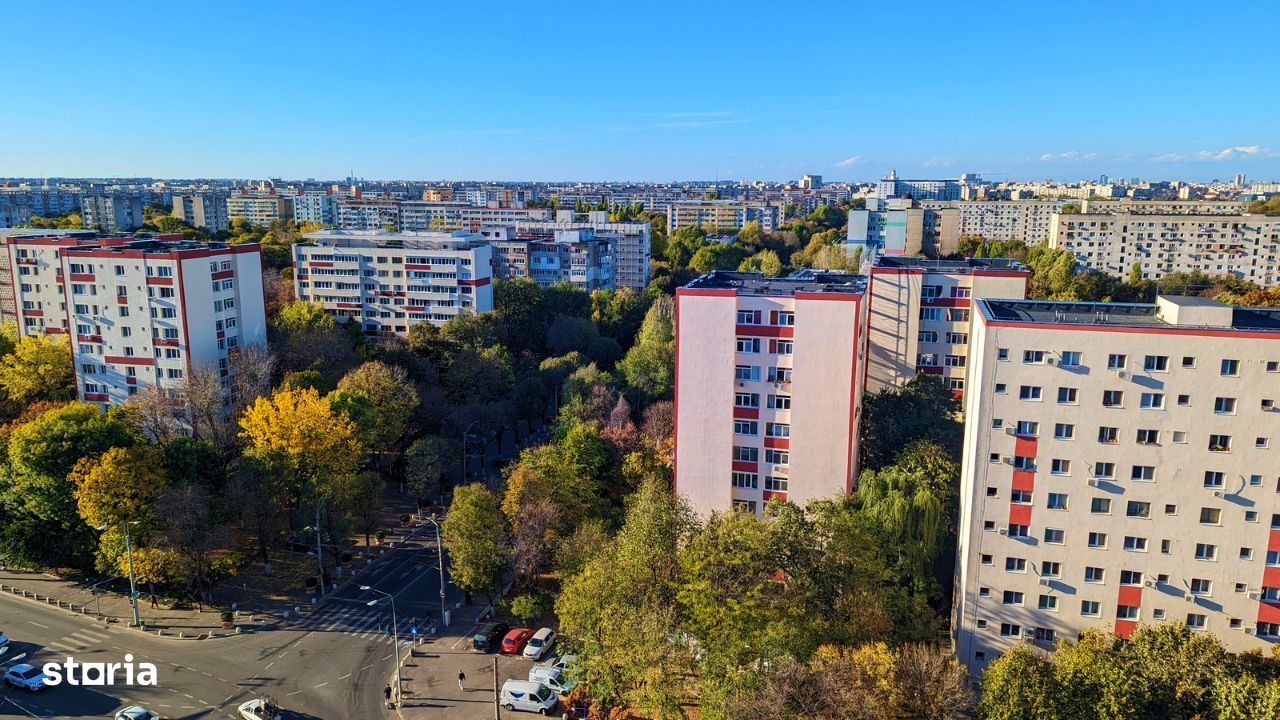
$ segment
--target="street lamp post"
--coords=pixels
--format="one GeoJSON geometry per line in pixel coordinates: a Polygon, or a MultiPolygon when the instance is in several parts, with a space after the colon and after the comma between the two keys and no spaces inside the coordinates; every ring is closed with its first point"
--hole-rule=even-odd
{"type": "MultiPolygon", "coordinates": [[[[392,613],[393,647],[393,660],[395,664],[395,669],[394,674],[396,686],[395,702],[399,705],[400,699],[401,683],[400,666],[397,617],[394,602],[394,596],[366,585],[367,586],[360,586],[360,590],[365,591],[370,591],[386,597],[389,601],[392,613]]],[[[367,606],[374,606],[379,602],[377,598],[366,603],[367,606]]]]}
{"type": "Polygon", "coordinates": [[[467,477],[467,440],[470,435],[471,429],[480,421],[476,420],[471,422],[466,428],[462,435],[462,452],[461,475],[461,480],[460,485],[465,485],[467,477]]]}
{"type": "Polygon", "coordinates": [[[442,546],[440,528],[436,515],[434,513],[427,519],[435,527],[438,561],[440,591],[439,589],[441,612],[441,621],[443,627],[448,625],[448,617],[446,609],[446,592],[442,546]]]}
{"type": "MultiPolygon", "coordinates": [[[[128,521],[123,524],[125,535],[129,572],[131,603],[134,627],[142,628],[138,607],[135,575],[133,561],[130,527],[132,525],[137,525],[138,521],[128,521]]],[[[98,528],[101,532],[109,528],[105,525],[98,528]]]]}

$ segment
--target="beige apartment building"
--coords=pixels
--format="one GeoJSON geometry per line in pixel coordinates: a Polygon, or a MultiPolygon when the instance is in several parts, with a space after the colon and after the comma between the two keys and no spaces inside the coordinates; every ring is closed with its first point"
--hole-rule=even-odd
{"type": "Polygon", "coordinates": [[[1177,620],[1218,637],[1230,651],[1269,650],[1280,636],[1280,442],[1280,309],[1235,308],[1201,298],[1161,297],[1153,305],[976,299],[970,331],[953,633],[958,658],[976,672],[1017,643],[1029,643],[1046,650],[1090,627],[1127,637],[1138,625],[1177,620]]]}
{"type": "Polygon", "coordinates": [[[764,231],[776,230],[780,225],[780,215],[779,208],[767,205],[750,204],[731,200],[709,200],[673,202],[667,208],[667,228],[670,233],[683,227],[692,226],[736,231],[741,229],[747,222],[758,221],[764,231]]]}
{"type": "Polygon", "coordinates": [[[277,220],[293,218],[292,204],[290,199],[276,194],[274,190],[267,194],[258,194],[243,190],[229,195],[226,201],[226,210],[228,220],[243,219],[256,226],[266,226],[277,220]]]}

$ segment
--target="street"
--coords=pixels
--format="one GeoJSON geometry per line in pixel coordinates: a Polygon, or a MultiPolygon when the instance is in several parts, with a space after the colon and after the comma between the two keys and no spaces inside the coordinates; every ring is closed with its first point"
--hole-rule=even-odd
{"type": "MultiPolygon", "coordinates": [[[[81,717],[110,717],[118,709],[137,703],[167,718],[234,718],[237,706],[261,692],[273,696],[291,718],[356,719],[384,717],[383,688],[392,675],[392,644],[378,626],[379,617],[392,615],[384,597],[372,608],[365,603],[382,597],[352,584],[329,597],[301,621],[282,628],[250,628],[241,635],[200,641],[160,638],[6,595],[0,597],[0,628],[15,645],[0,661],[7,668],[20,653],[33,665],[63,661],[67,655],[88,662],[123,662],[126,652],[159,668],[157,687],[78,687],[64,684],[33,693],[5,688],[0,696],[0,717],[76,718],[81,717]]],[[[420,538],[393,549],[359,581],[393,596],[403,642],[409,638],[408,619],[416,616],[423,631],[439,621],[439,585],[434,537],[428,525],[429,543],[420,538]]]]}

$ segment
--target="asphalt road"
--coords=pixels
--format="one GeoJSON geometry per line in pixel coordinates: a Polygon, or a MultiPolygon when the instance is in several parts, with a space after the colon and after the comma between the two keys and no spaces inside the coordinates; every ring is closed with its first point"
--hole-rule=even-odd
{"type": "MultiPolygon", "coordinates": [[[[0,628],[15,645],[0,661],[7,668],[17,654],[28,654],[23,663],[62,662],[67,655],[87,662],[123,662],[124,653],[134,654],[134,663],[151,662],[159,668],[157,687],[77,687],[64,684],[34,693],[6,688],[0,691],[0,717],[73,718],[111,718],[116,710],[137,703],[167,718],[235,718],[238,705],[262,693],[272,695],[292,719],[367,720],[386,717],[382,704],[382,691],[392,672],[392,641],[379,629],[379,618],[391,615],[385,596],[372,608],[365,603],[380,596],[351,586],[328,598],[300,622],[283,628],[259,629],[236,636],[199,641],[160,638],[80,617],[23,599],[0,595],[0,628]]],[[[403,640],[409,636],[404,618],[416,617],[423,632],[439,620],[439,583],[432,529],[428,526],[424,535],[393,550],[360,581],[393,595],[403,640]]]]}

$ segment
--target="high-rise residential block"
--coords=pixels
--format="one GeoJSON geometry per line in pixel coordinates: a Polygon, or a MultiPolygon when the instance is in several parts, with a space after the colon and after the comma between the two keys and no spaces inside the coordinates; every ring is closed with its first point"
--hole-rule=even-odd
{"type": "Polygon", "coordinates": [[[731,200],[676,201],[667,207],[667,227],[670,232],[689,226],[732,231],[740,230],[747,222],[759,222],[762,229],[767,231],[776,230],[780,225],[780,217],[779,208],[769,205],[747,203],[731,200]]]}
{"type": "Polygon", "coordinates": [[[267,226],[276,221],[291,219],[293,215],[292,202],[291,198],[279,195],[275,190],[264,192],[242,190],[227,197],[227,212],[229,220],[242,219],[256,226],[267,226]]]}
{"type": "Polygon", "coordinates": [[[900,386],[919,373],[940,376],[958,398],[965,390],[971,304],[979,298],[1024,299],[1030,272],[1018,262],[1001,259],[934,260],[904,256],[880,256],[870,269],[869,291],[871,310],[868,328],[867,391],[878,392],[900,386]]]}
{"type": "Polygon", "coordinates": [[[172,216],[194,227],[203,228],[213,233],[229,230],[229,220],[227,206],[227,196],[223,193],[195,193],[184,195],[173,195],[172,200],[172,216]]]}
{"type": "MultiPolygon", "coordinates": [[[[0,228],[0,321],[16,323],[21,335],[28,324],[27,317],[31,317],[30,323],[37,326],[43,324],[42,313],[20,315],[17,309],[23,305],[18,300],[15,278],[20,272],[13,269],[18,265],[15,251],[10,249],[10,238],[14,238],[14,244],[23,247],[23,264],[26,269],[21,271],[26,293],[33,292],[36,285],[40,284],[42,292],[47,286],[51,301],[60,302],[55,286],[57,281],[56,266],[56,248],[96,242],[97,232],[90,230],[71,230],[16,228],[0,228]],[[22,238],[40,238],[42,242],[26,244],[22,242],[22,238]],[[39,259],[42,255],[44,262],[43,272],[39,259]],[[61,240],[64,246],[48,241],[61,240]]],[[[60,319],[60,315],[53,315],[50,320],[60,319]]]]}
{"type": "Polygon", "coordinates": [[[311,233],[293,246],[295,294],[300,299],[319,303],[341,321],[350,318],[359,323],[367,335],[383,338],[406,337],[410,327],[420,321],[441,325],[455,316],[488,312],[493,309],[492,248],[482,236],[465,232],[402,232],[330,230],[311,233]]]}
{"type": "Polygon", "coordinates": [[[1100,628],[1126,638],[1138,625],[1177,620],[1218,637],[1229,650],[1267,649],[1280,639],[1280,413],[1280,309],[1233,308],[1204,298],[1159,297],[1154,305],[977,299],[970,331],[953,632],[958,658],[976,672],[1017,643],[1032,643],[1048,650],[1087,628],[1100,628]]]}
{"type": "Polygon", "coordinates": [[[335,226],[337,213],[337,199],[331,191],[319,190],[300,190],[292,199],[295,222],[310,222],[328,226],[335,226]]]}
{"type": "Polygon", "coordinates": [[[614,247],[617,287],[627,287],[640,292],[648,286],[650,275],[651,251],[651,225],[644,222],[610,222],[606,211],[592,211],[587,213],[587,220],[575,220],[572,213],[558,213],[555,222],[543,221],[523,221],[515,223],[516,235],[544,238],[553,236],[557,230],[591,230],[596,238],[609,239],[614,247]]]}
{"type": "Polygon", "coordinates": [[[100,195],[87,195],[81,198],[81,209],[84,226],[91,228],[101,228],[108,232],[133,230],[144,224],[143,203],[141,196],[125,194],[102,194],[100,195]]]}
{"type": "Polygon", "coordinates": [[[615,247],[610,237],[596,235],[593,229],[556,229],[549,233],[522,231],[509,226],[480,229],[480,234],[492,245],[494,278],[499,279],[528,278],[545,287],[562,282],[567,282],[586,292],[614,289],[616,285],[615,262],[615,247]]]}
{"type": "Polygon", "coordinates": [[[788,277],[768,278],[759,273],[716,271],[678,289],[675,298],[676,357],[675,488],[701,515],[737,508],[758,513],[771,497],[798,502],[841,495],[851,491],[858,462],[858,430],[865,375],[866,277],[848,274],[804,271],[788,277]]]}

